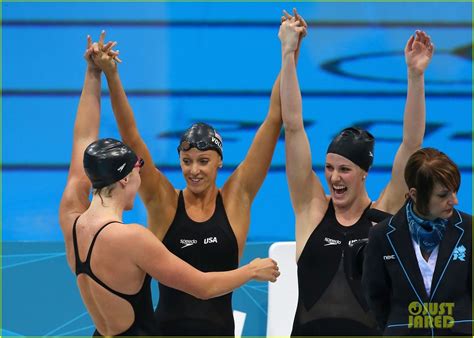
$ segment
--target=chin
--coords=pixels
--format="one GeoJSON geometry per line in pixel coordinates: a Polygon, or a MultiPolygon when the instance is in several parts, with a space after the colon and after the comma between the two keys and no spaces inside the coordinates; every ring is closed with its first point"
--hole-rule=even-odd
{"type": "Polygon", "coordinates": [[[191,192],[195,194],[199,194],[203,193],[206,189],[207,187],[201,184],[197,185],[192,184],[188,184],[187,187],[191,192]]]}
{"type": "Polygon", "coordinates": [[[452,210],[450,211],[444,212],[442,216],[440,217],[446,219],[450,218],[453,214],[454,210],[452,210]]]}

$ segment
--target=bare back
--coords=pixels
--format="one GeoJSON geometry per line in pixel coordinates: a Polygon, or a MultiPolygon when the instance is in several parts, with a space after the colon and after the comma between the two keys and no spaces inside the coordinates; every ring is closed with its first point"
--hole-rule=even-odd
{"type": "Polygon", "coordinates": [[[130,296],[137,294],[144,284],[145,274],[130,258],[128,247],[134,243],[127,242],[127,225],[115,222],[109,224],[102,228],[107,222],[90,221],[87,217],[80,217],[77,222],[76,227],[78,257],[81,263],[87,263],[81,267],[87,266],[88,261],[93,277],[76,266],[77,261],[75,256],[73,239],[66,242],[68,263],[72,271],[77,273],[77,283],[83,300],[99,332],[104,335],[114,335],[122,333],[129,329],[135,321],[135,313],[131,303],[113,292],[130,296]],[[94,280],[94,275],[98,280],[94,280]]]}

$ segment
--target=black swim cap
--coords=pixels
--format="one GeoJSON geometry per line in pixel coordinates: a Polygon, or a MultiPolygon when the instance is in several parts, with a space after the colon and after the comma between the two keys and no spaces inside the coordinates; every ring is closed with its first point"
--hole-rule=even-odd
{"type": "Polygon", "coordinates": [[[85,171],[92,183],[93,188],[97,189],[105,187],[118,181],[127,176],[133,169],[139,159],[132,149],[120,141],[110,138],[104,138],[91,143],[86,149],[84,153],[83,163],[85,171]]]}
{"type": "Polygon", "coordinates": [[[373,162],[374,156],[374,143],[375,141],[373,135],[362,129],[355,127],[350,127],[342,130],[332,141],[327,150],[327,153],[334,153],[342,156],[348,159],[367,172],[370,168],[373,162]]]}
{"type": "Polygon", "coordinates": [[[210,150],[215,150],[220,156],[222,160],[223,156],[223,146],[221,137],[214,128],[209,125],[205,123],[200,122],[194,124],[188,129],[184,132],[181,138],[180,143],[177,149],[179,155],[180,151],[186,151],[192,148],[196,148],[201,151],[210,150]]]}

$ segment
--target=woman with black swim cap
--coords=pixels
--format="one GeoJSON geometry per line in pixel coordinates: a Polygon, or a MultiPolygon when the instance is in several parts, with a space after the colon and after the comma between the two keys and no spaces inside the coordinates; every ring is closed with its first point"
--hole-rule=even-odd
{"type": "Polygon", "coordinates": [[[200,272],[168,251],[158,238],[140,224],[122,224],[122,211],[131,209],[141,182],[140,173],[144,163],[133,150],[121,142],[110,138],[97,140],[100,120],[101,71],[90,58],[99,49],[113,60],[117,60],[117,53],[112,50],[115,43],[110,42],[104,45],[105,34],[103,31],[98,44],[92,44],[89,36],[85,58],[88,65],[75,123],[72,156],[67,183],[61,200],[59,218],[65,240],[68,265],[77,277],[77,283],[84,303],[96,327],[94,335],[113,336],[151,336],[161,334],[155,326],[150,287],[151,277],[164,284],[202,299],[224,295],[252,279],[263,281],[275,281],[279,274],[276,264],[272,259],[256,259],[249,264],[235,270],[222,272],[200,272]],[[89,196],[91,185],[93,189],[91,202],[89,196]]]}
{"type": "Polygon", "coordinates": [[[301,96],[294,61],[299,29],[293,18],[288,17],[281,25],[280,36],[282,46],[281,95],[286,151],[286,170],[295,217],[299,298],[292,331],[293,336],[316,335],[380,335],[381,331],[377,330],[375,319],[368,310],[360,282],[349,278],[350,264],[347,253],[348,247],[355,242],[366,239],[372,223],[367,215],[370,207],[393,214],[403,205],[408,190],[403,177],[403,171],[409,156],[422,146],[425,126],[424,73],[432,57],[433,47],[430,37],[422,31],[417,31],[408,41],[405,48],[405,57],[408,70],[408,89],[403,128],[403,141],[398,150],[393,165],[391,179],[376,201],[372,202],[368,195],[365,184],[366,178],[373,161],[374,151],[374,137],[367,131],[355,127],[343,129],[333,140],[327,149],[325,169],[325,175],[330,195],[326,194],[319,178],[313,171],[310,145],[303,125],[301,96]]]}
{"type": "MultiPolygon", "coordinates": [[[[282,126],[279,92],[279,77],[275,82],[271,93],[269,113],[259,129],[244,160],[228,179],[222,188],[216,186],[216,177],[223,160],[223,140],[214,128],[204,123],[194,124],[184,133],[178,145],[179,160],[186,183],[186,188],[182,191],[175,189],[162,172],[155,167],[152,156],[140,135],[135,122],[134,115],[122,86],[116,65],[106,53],[98,53],[95,59],[107,77],[112,105],[122,138],[145,162],[142,172],[143,183],[140,188],[139,193],[148,211],[148,222],[150,230],[176,255],[202,271],[223,271],[233,269],[237,267],[244,248],[249,227],[251,205],[267,173],[282,126]]],[[[156,313],[159,326],[164,335],[201,335],[234,336],[234,325],[231,294],[210,300],[203,300],[160,283],[160,298],[156,313]]]]}

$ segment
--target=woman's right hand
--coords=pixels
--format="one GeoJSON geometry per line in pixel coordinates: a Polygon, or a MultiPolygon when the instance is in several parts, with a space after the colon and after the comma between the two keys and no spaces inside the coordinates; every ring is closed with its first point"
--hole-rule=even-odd
{"type": "Polygon", "coordinates": [[[253,271],[254,275],[253,279],[260,281],[264,281],[275,282],[277,278],[280,274],[277,262],[270,258],[260,259],[262,258],[255,258],[249,265],[250,269],[253,271]]]}
{"type": "Polygon", "coordinates": [[[280,27],[279,31],[278,36],[281,41],[282,50],[283,54],[292,53],[297,50],[302,37],[306,36],[306,23],[297,13],[295,8],[294,11],[294,16],[289,15],[285,10],[280,27]]]}
{"type": "Polygon", "coordinates": [[[119,51],[112,48],[117,45],[117,41],[110,41],[104,44],[105,38],[105,31],[102,31],[98,42],[93,44],[91,48],[92,51],[91,56],[93,61],[95,65],[101,69],[106,75],[117,70],[117,63],[121,63],[121,61],[118,57],[119,51]]]}

